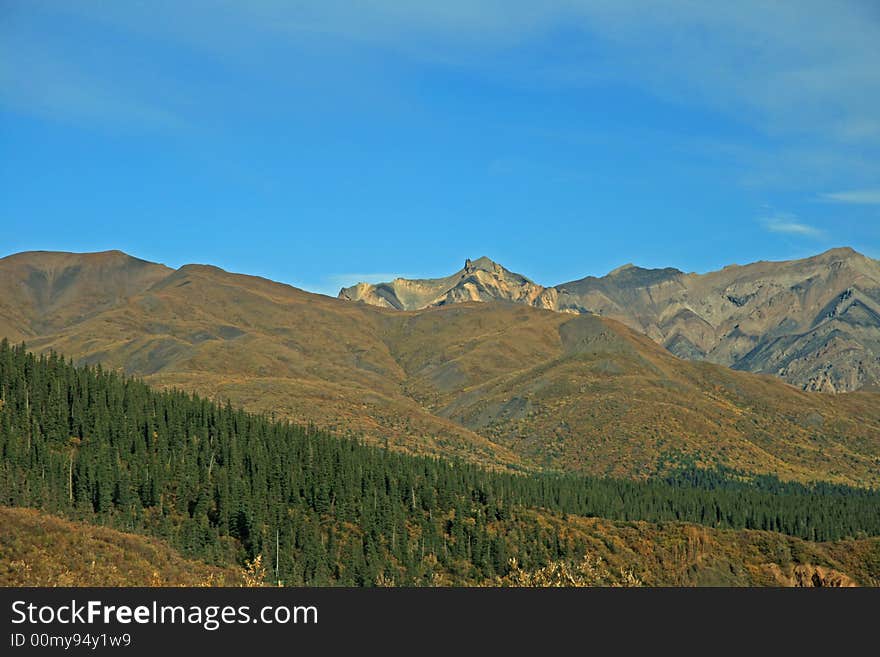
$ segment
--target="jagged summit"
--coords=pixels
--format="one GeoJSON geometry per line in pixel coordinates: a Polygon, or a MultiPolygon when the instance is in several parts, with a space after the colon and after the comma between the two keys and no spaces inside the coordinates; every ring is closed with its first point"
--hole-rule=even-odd
{"type": "Polygon", "coordinates": [[[491,271],[500,266],[488,257],[486,256],[481,256],[475,260],[467,259],[465,261],[464,268],[463,268],[466,273],[471,273],[476,270],[491,271]]]}
{"type": "Polygon", "coordinates": [[[417,310],[429,307],[472,301],[510,301],[543,307],[549,307],[539,300],[545,289],[522,275],[510,271],[485,255],[474,260],[466,259],[462,268],[446,278],[410,280],[399,278],[390,282],[374,284],[360,283],[340,290],[339,298],[354,301],[359,301],[372,305],[403,310],[417,310]]]}

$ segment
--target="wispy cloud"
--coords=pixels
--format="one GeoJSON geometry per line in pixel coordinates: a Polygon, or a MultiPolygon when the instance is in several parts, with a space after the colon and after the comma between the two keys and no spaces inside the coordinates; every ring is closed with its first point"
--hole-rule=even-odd
{"type": "Polygon", "coordinates": [[[76,65],[43,44],[31,43],[14,33],[10,34],[0,31],[0,54],[5,62],[0,67],[0,107],[15,111],[66,122],[88,121],[115,128],[136,126],[163,130],[181,126],[181,119],[148,94],[135,92],[116,80],[112,80],[76,65]]]}
{"type": "MultiPolygon", "coordinates": [[[[748,172],[746,183],[768,187],[835,188],[847,179],[853,186],[871,184],[878,172],[880,79],[880,23],[875,2],[775,2],[697,3],[692,0],[657,0],[647,12],[642,3],[613,0],[437,0],[411,4],[398,1],[292,3],[264,0],[242,3],[156,0],[150,3],[100,3],[74,0],[53,5],[51,11],[90,24],[133,43],[175,44],[200,57],[198,63],[221,62],[244,81],[265,80],[268,84],[247,88],[255,108],[330,97],[332,106],[385,104],[399,92],[404,108],[413,102],[381,58],[466,70],[471,77],[542,91],[612,84],[633,87],[682,106],[696,106],[733,117],[736,123],[771,137],[770,142],[731,137],[735,145],[750,144],[737,166],[748,172]],[[298,68],[287,61],[310,62],[298,68]]],[[[157,124],[174,121],[174,114],[195,125],[229,103],[208,76],[185,75],[186,67],[172,68],[162,62],[179,62],[178,57],[151,57],[105,46],[106,57],[89,57],[82,53],[101,44],[73,44],[49,62],[20,54],[27,48],[44,50],[53,40],[41,31],[17,37],[14,21],[0,22],[0,102],[19,111],[91,120],[157,124]]],[[[489,170],[502,173],[508,165],[500,161],[489,170]]]]}
{"type": "Polygon", "coordinates": [[[451,0],[416,3],[382,0],[355,4],[338,0],[315,3],[286,3],[264,0],[241,5],[222,3],[222,11],[206,0],[183,3],[93,3],[71,0],[63,11],[136,33],[178,41],[227,57],[243,44],[277,37],[297,45],[320,43],[322,48],[344,48],[353,43],[436,64],[470,69],[531,85],[581,86],[620,80],[639,85],[659,95],[690,104],[706,105],[775,132],[823,135],[830,140],[856,141],[880,139],[876,110],[880,96],[880,22],[871,3],[768,2],[745,0],[735,3],[696,3],[691,0],[658,0],[647,12],[642,3],[613,0],[548,0],[538,3],[515,0],[451,0]],[[527,49],[558,29],[584,35],[576,47],[561,45],[552,57],[526,60],[528,65],[502,70],[521,46],[527,49]]]}
{"type": "Polygon", "coordinates": [[[823,194],[822,198],[826,200],[840,203],[853,204],[859,204],[880,205],[880,188],[876,189],[864,189],[843,191],[823,194]]]}
{"type": "Polygon", "coordinates": [[[771,232],[792,235],[815,238],[819,238],[824,236],[824,232],[820,229],[802,222],[794,215],[790,213],[779,213],[772,216],[762,218],[761,222],[767,230],[771,232]]]}
{"type": "Polygon", "coordinates": [[[880,24],[872,7],[857,2],[829,5],[816,2],[768,3],[757,0],[745,0],[729,5],[678,0],[659,0],[646,12],[642,3],[613,0],[547,0],[541,3],[488,0],[452,0],[414,5],[393,0],[379,0],[353,9],[351,3],[328,1],[304,15],[297,10],[279,12],[277,4],[261,16],[270,24],[290,27],[308,25],[327,35],[375,44],[400,52],[405,56],[436,61],[439,53],[444,65],[461,65],[531,85],[580,86],[624,80],[677,102],[707,106],[777,134],[813,134],[829,140],[849,142],[880,139],[876,110],[880,97],[880,72],[873,63],[880,57],[880,24]],[[498,58],[484,55],[505,51],[516,58],[516,47],[526,48],[560,29],[584,35],[577,47],[560,45],[551,58],[528,58],[515,72],[501,71],[498,58]]]}

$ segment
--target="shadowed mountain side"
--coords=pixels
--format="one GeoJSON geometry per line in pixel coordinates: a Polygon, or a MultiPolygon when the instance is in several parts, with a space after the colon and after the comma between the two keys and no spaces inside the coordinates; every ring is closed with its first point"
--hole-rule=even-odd
{"type": "Polygon", "coordinates": [[[210,266],[188,265],[112,307],[43,337],[27,340],[32,349],[54,349],[81,362],[96,363],[144,376],[149,383],[186,389],[342,433],[351,432],[410,452],[455,456],[499,467],[553,468],[643,477],[655,471],[658,462],[673,453],[798,480],[826,479],[855,484],[880,484],[880,395],[869,393],[829,396],[804,393],[775,379],[678,359],[644,335],[609,319],[547,311],[513,303],[466,303],[402,312],[332,299],[259,278],[229,273],[210,266]]]}

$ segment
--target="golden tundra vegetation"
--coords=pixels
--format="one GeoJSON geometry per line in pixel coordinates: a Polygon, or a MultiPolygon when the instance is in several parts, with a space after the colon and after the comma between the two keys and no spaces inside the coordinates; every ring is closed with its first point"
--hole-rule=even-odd
{"type": "Polygon", "coordinates": [[[386,309],[310,293],[262,278],[229,273],[212,266],[188,265],[175,270],[115,252],[84,254],[31,252],[0,259],[0,333],[37,351],[55,350],[81,363],[97,363],[140,376],[157,387],[178,387],[241,406],[416,453],[457,457],[497,468],[571,470],[592,474],[640,477],[654,473],[666,454],[686,455],[705,465],[715,464],[802,481],[824,480],[855,485],[880,485],[880,393],[867,391],[830,395],[805,392],[771,376],[739,372],[713,363],[682,361],[644,335],[610,319],[587,314],[574,315],[510,303],[464,303],[413,311],[386,309]]]}
{"type": "MultiPolygon", "coordinates": [[[[581,560],[552,562],[537,570],[525,571],[514,562],[509,573],[503,577],[471,584],[498,586],[758,586],[837,587],[880,585],[880,538],[815,543],[771,532],[720,530],[684,523],[613,522],[594,518],[560,518],[538,511],[525,511],[515,522],[495,523],[492,532],[517,532],[535,524],[557,532],[563,540],[579,538],[589,547],[581,560]]],[[[159,540],[88,524],[68,521],[31,509],[0,507],[0,586],[262,586],[271,584],[271,574],[259,556],[242,568],[212,566],[182,557],[159,540]]],[[[454,575],[437,570],[433,583],[438,586],[451,585],[454,575]]],[[[377,585],[395,585],[391,580],[380,580],[377,585]]]]}
{"type": "Polygon", "coordinates": [[[185,558],[159,540],[84,523],[69,521],[31,509],[0,507],[0,586],[235,586],[244,584],[244,575],[239,569],[218,567],[185,558]]]}

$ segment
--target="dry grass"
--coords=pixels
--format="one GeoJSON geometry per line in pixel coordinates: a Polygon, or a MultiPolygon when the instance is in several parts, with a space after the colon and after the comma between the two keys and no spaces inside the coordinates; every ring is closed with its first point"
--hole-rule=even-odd
{"type": "MultiPolygon", "coordinates": [[[[538,511],[521,511],[515,520],[490,526],[491,533],[542,531],[557,535],[562,543],[574,541],[585,546],[583,559],[575,561],[553,561],[539,568],[525,568],[514,558],[507,576],[486,581],[466,580],[469,585],[498,586],[808,586],[880,586],[880,538],[816,543],[769,532],[720,530],[683,523],[616,522],[575,517],[564,519],[538,511]]],[[[266,586],[268,577],[261,555],[240,568],[221,568],[186,559],[157,540],[81,523],[71,522],[33,510],[0,507],[0,586],[266,586]]],[[[461,578],[437,569],[432,583],[438,587],[462,583],[461,578]]],[[[395,586],[394,580],[384,574],[375,582],[375,586],[395,586]]]]}
{"type": "Polygon", "coordinates": [[[245,581],[238,569],[217,567],[184,558],[158,540],[86,524],[71,522],[30,509],[0,507],[0,586],[240,586],[245,581]]]}
{"type": "MultiPolygon", "coordinates": [[[[880,538],[818,543],[771,532],[744,530],[721,530],[685,523],[618,522],[569,516],[565,521],[542,512],[522,512],[519,521],[522,527],[540,527],[559,536],[562,542],[580,540],[586,545],[584,561],[580,563],[550,564],[549,570],[522,573],[513,577],[512,585],[518,577],[525,577],[525,583],[537,581],[561,582],[569,575],[604,586],[642,585],[647,586],[789,586],[814,585],[814,575],[826,586],[880,586],[880,538]],[[578,568],[587,565],[579,576],[578,568]]],[[[494,530],[508,531],[499,524],[494,530]]]]}
{"type": "Polygon", "coordinates": [[[586,556],[578,562],[554,561],[543,567],[532,571],[524,571],[514,558],[510,562],[510,572],[504,577],[498,579],[495,585],[502,586],[540,588],[553,588],[564,587],[573,588],[596,587],[643,587],[642,581],[634,575],[631,569],[622,569],[617,573],[613,573],[601,558],[586,556]]]}

